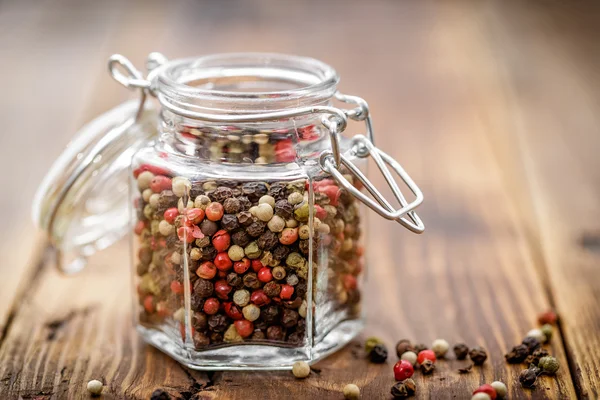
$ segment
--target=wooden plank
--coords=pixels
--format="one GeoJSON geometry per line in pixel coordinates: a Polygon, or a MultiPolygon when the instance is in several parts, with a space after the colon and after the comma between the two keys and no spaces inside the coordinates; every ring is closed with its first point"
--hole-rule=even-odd
{"type": "MultiPolygon", "coordinates": [[[[191,2],[173,8],[128,6],[103,48],[124,53],[140,66],[144,54],[165,44],[169,57],[214,51],[246,50],[291,52],[315,56],[335,65],[343,77],[341,89],[368,98],[376,119],[379,145],[403,163],[426,193],[427,201],[421,212],[429,230],[421,238],[404,232],[402,228],[372,217],[370,225],[370,292],[364,297],[370,314],[365,334],[381,336],[390,346],[403,337],[427,343],[438,337],[486,347],[491,357],[484,367],[464,376],[455,371],[463,362],[440,361],[435,375],[426,378],[417,373],[418,398],[466,398],[479,384],[500,378],[509,384],[512,398],[575,398],[575,394],[568,369],[562,369],[555,380],[544,376],[534,392],[523,391],[515,380],[521,368],[504,364],[503,353],[535,325],[535,315],[550,306],[518,208],[513,203],[503,171],[504,167],[488,142],[489,126],[473,109],[488,110],[498,105],[496,94],[484,92],[489,80],[481,73],[490,61],[481,50],[487,43],[481,35],[486,13],[465,3],[447,6],[418,3],[367,3],[359,1],[319,5],[321,13],[296,3],[277,7],[265,1],[254,4],[237,3],[234,9],[191,2]],[[135,26],[145,26],[154,36],[135,35],[135,26]],[[299,28],[307,40],[297,41],[299,28]],[[466,57],[476,51],[478,58],[466,57]]],[[[166,387],[172,394],[212,398],[340,398],[340,389],[348,382],[358,383],[365,399],[386,397],[393,382],[391,367],[394,356],[383,366],[367,363],[353,344],[317,365],[321,372],[299,383],[288,372],[203,374],[189,371],[141,342],[131,325],[125,244],[120,244],[98,255],[88,270],[68,280],[57,276],[48,264],[42,267],[16,312],[0,352],[0,392],[5,398],[34,396],[83,398],[87,379],[100,378],[107,382],[106,398],[147,398],[156,387],[166,387]]],[[[78,111],[87,118],[123,94],[119,87],[105,79],[104,69],[96,68],[94,77],[102,77],[85,112],[78,111]]],[[[552,340],[550,351],[566,364],[560,333],[552,340]]],[[[493,82],[502,88],[505,83],[495,77],[493,82]]]]}
{"type": "Polygon", "coordinates": [[[600,336],[600,314],[596,305],[599,299],[600,285],[596,268],[600,261],[598,249],[600,202],[600,166],[597,151],[600,147],[598,107],[600,53],[597,49],[597,39],[600,33],[597,23],[600,7],[589,4],[550,4],[543,6],[532,4],[518,11],[495,9],[489,25],[496,39],[490,46],[496,49],[496,60],[506,75],[506,99],[520,106],[513,108],[513,121],[505,135],[495,137],[494,142],[501,143],[499,156],[506,158],[508,146],[517,144],[519,151],[510,155],[528,187],[515,197],[524,212],[529,213],[530,229],[539,240],[531,242],[546,270],[546,282],[561,318],[561,327],[578,398],[598,398],[600,394],[600,336]]]}

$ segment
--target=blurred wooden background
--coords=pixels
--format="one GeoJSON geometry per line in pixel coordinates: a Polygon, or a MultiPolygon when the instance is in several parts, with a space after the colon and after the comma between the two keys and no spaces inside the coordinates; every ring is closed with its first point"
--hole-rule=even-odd
{"type": "Polygon", "coordinates": [[[316,57],[333,65],[342,76],[341,91],[366,97],[373,111],[378,145],[400,160],[427,196],[420,213],[428,228],[424,236],[415,236],[373,215],[370,228],[370,293],[365,297],[370,316],[365,334],[382,336],[391,348],[400,337],[427,343],[438,337],[486,347],[491,355],[484,367],[462,376],[455,371],[462,363],[452,360],[439,362],[434,376],[417,376],[418,398],[467,398],[479,384],[499,379],[509,384],[511,398],[598,398],[600,391],[600,108],[600,7],[592,2],[426,1],[219,1],[0,1],[1,152],[0,241],[0,398],[85,398],[85,382],[95,378],[106,382],[104,398],[147,399],[160,386],[179,398],[342,398],[340,391],[349,381],[360,385],[364,399],[389,398],[395,355],[382,367],[356,357],[353,345],[317,365],[322,371],[299,383],[288,373],[198,373],[186,369],[140,342],[130,323],[126,246],[122,243],[98,255],[88,270],[73,278],[60,277],[47,259],[43,237],[34,227],[30,217],[31,199],[42,177],[80,125],[132,95],[109,78],[105,62],[112,53],[122,53],[140,67],[149,51],[160,51],[171,58],[220,52],[249,51],[285,52],[316,57]],[[541,377],[534,391],[521,389],[516,379],[522,367],[506,365],[502,355],[534,326],[537,313],[554,306],[562,318],[549,350],[562,362],[557,378],[541,377]]]}

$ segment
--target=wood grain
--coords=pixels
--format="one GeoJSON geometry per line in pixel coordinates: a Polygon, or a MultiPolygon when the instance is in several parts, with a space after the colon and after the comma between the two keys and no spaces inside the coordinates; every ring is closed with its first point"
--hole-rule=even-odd
{"type": "MultiPolygon", "coordinates": [[[[0,65],[1,72],[14,76],[11,101],[2,97],[0,110],[11,134],[1,136],[2,148],[31,148],[33,162],[6,178],[5,188],[26,182],[20,194],[30,198],[41,175],[81,123],[129,95],[106,75],[104,62],[113,51],[124,54],[141,66],[146,54],[157,49],[172,57],[230,51],[271,51],[295,53],[320,58],[335,66],[342,77],[341,90],[367,98],[373,111],[378,145],[400,160],[425,192],[426,200],[420,212],[428,231],[419,237],[373,216],[369,228],[369,292],[364,298],[370,314],[365,334],[383,337],[391,349],[400,337],[427,343],[438,337],[486,347],[491,357],[483,367],[461,376],[456,371],[466,362],[441,360],[433,377],[416,376],[419,399],[468,398],[475,387],[499,378],[509,384],[511,399],[598,397],[598,335],[596,249],[598,205],[597,131],[600,124],[592,110],[598,105],[598,59],[589,38],[597,33],[593,17],[595,9],[582,4],[499,5],[492,2],[334,2],[306,3],[240,2],[122,2],[82,3],[55,0],[37,8],[26,2],[0,4],[0,30],[18,34],[14,42],[0,34],[0,51],[19,62],[0,65]],[[561,328],[548,348],[563,365],[556,378],[542,377],[535,391],[522,390],[516,380],[521,367],[507,365],[502,355],[534,326],[537,313],[555,305],[563,315],[561,328]],[[39,146],[26,146],[30,137],[17,134],[32,107],[40,118],[31,121],[26,132],[39,140],[39,146]],[[34,97],[21,90],[29,85],[44,88],[34,97]],[[564,88],[570,89],[568,108],[560,101],[564,88]]],[[[24,231],[0,230],[0,250],[11,257],[0,266],[4,277],[0,294],[0,324],[6,328],[0,347],[0,397],[5,398],[86,398],[85,383],[94,378],[107,382],[104,398],[147,399],[158,386],[181,398],[245,399],[250,398],[301,398],[338,399],[345,383],[358,383],[365,399],[389,398],[394,354],[382,367],[365,361],[358,341],[318,364],[310,379],[298,382],[287,372],[236,373],[232,372],[201,373],[188,370],[141,342],[131,324],[127,245],[122,242],[94,257],[89,268],[73,278],[57,276],[42,244],[25,239],[32,226],[21,223],[28,213],[28,205],[11,196],[1,199],[2,218],[24,231]]],[[[6,167],[17,164],[18,152],[3,152],[2,164],[6,167]]]]}

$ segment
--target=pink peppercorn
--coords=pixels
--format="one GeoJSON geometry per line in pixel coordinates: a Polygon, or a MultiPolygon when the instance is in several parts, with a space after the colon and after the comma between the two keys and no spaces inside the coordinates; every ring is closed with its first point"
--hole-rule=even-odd
{"type": "Polygon", "coordinates": [[[215,298],[208,298],[205,302],[203,308],[204,312],[209,315],[213,315],[217,313],[219,309],[220,303],[218,302],[220,301],[215,298]]]}
{"type": "Polygon", "coordinates": [[[234,325],[238,333],[241,337],[245,338],[249,336],[253,333],[254,329],[254,326],[252,322],[244,319],[240,320],[234,321],[234,325]]]}
{"type": "Polygon", "coordinates": [[[294,243],[298,238],[298,228],[285,228],[279,235],[279,242],[284,245],[290,245],[294,243]]]}
{"type": "Polygon", "coordinates": [[[402,381],[411,377],[414,373],[414,369],[412,365],[409,361],[405,360],[400,360],[395,364],[393,368],[394,376],[397,381],[402,381]]]}
{"type": "Polygon", "coordinates": [[[147,313],[153,313],[155,308],[154,307],[154,301],[153,296],[149,295],[145,297],[143,302],[144,308],[147,313]]]}
{"type": "Polygon", "coordinates": [[[229,248],[230,244],[230,236],[228,232],[224,230],[219,230],[213,235],[212,240],[213,247],[219,252],[223,252],[227,250],[229,248]]]}
{"type": "Polygon", "coordinates": [[[151,172],[155,175],[169,175],[170,171],[165,168],[157,166],[147,164],[143,164],[137,168],[133,171],[133,174],[136,179],[142,172],[147,171],[151,172]]]}
{"type": "Polygon", "coordinates": [[[252,260],[251,264],[254,272],[258,273],[264,266],[260,260],[254,259],[256,260],[252,260]]]}
{"type": "Polygon", "coordinates": [[[496,390],[489,384],[483,384],[473,392],[473,396],[477,393],[485,393],[489,395],[492,400],[495,400],[497,396],[496,390]]]}
{"type": "Polygon", "coordinates": [[[212,262],[208,261],[206,261],[200,265],[196,271],[196,274],[201,278],[206,279],[210,279],[214,278],[217,272],[217,268],[216,267],[212,262]]]}
{"type": "Polygon", "coordinates": [[[164,220],[171,224],[174,224],[176,218],[179,214],[179,212],[177,208],[173,207],[166,210],[165,211],[163,215],[164,220]]]}
{"type": "Polygon", "coordinates": [[[199,227],[200,226],[194,225],[192,228],[192,235],[195,239],[199,239],[204,237],[204,235],[199,227]]]}
{"type": "Polygon", "coordinates": [[[172,181],[171,179],[167,177],[162,175],[158,175],[153,178],[150,183],[150,189],[155,193],[160,193],[165,190],[170,190],[172,186],[172,181]]]}
{"type": "Polygon", "coordinates": [[[339,197],[341,193],[340,188],[334,185],[329,185],[331,186],[323,186],[319,187],[319,192],[323,193],[328,196],[330,200],[329,204],[333,206],[337,206],[338,204],[339,197]]]}
{"type": "Polygon", "coordinates": [[[273,277],[270,268],[264,267],[259,270],[258,274],[258,280],[264,283],[267,283],[271,281],[273,277]]]}
{"type": "Polygon", "coordinates": [[[435,363],[436,362],[436,358],[435,354],[432,350],[426,349],[418,353],[417,360],[418,363],[421,364],[427,359],[435,363]]]}
{"type": "Polygon", "coordinates": [[[325,209],[318,205],[315,205],[315,215],[318,219],[322,221],[326,219],[327,215],[327,211],[325,211],[325,209]]]}
{"type": "Polygon", "coordinates": [[[231,302],[228,302],[224,304],[224,310],[227,315],[228,316],[232,319],[234,320],[238,320],[243,319],[243,315],[242,312],[238,306],[231,302]]]}
{"type": "Polygon", "coordinates": [[[345,274],[343,278],[343,284],[346,290],[352,290],[357,288],[357,281],[355,276],[349,274],[345,274]]]}
{"type": "Polygon", "coordinates": [[[141,235],[146,226],[145,222],[140,220],[140,221],[137,222],[135,226],[134,231],[136,235],[141,235]]]}
{"type": "Polygon", "coordinates": [[[232,288],[227,282],[226,280],[220,280],[214,283],[214,291],[218,298],[226,300],[227,299],[230,292],[231,292],[232,288]]]}
{"type": "Polygon", "coordinates": [[[182,294],[184,293],[184,289],[183,284],[178,281],[172,281],[170,285],[171,291],[176,294],[182,294]]]}
{"type": "Polygon", "coordinates": [[[184,241],[188,243],[192,243],[195,239],[193,235],[193,229],[187,226],[183,226],[179,228],[178,227],[177,234],[180,241],[184,241]]]}
{"type": "Polygon", "coordinates": [[[290,285],[286,284],[282,284],[280,293],[279,297],[284,300],[290,300],[294,292],[294,287],[290,285]]]}
{"type": "Polygon", "coordinates": [[[192,208],[187,210],[186,210],[185,214],[186,214],[187,221],[192,222],[190,223],[196,224],[201,223],[205,216],[205,211],[199,208],[192,208]]]}
{"type": "Polygon", "coordinates": [[[249,259],[248,258],[244,258],[240,261],[238,261],[234,263],[233,267],[234,271],[238,274],[243,274],[249,269],[251,264],[249,259]]]}
{"type": "Polygon", "coordinates": [[[227,271],[231,269],[233,264],[227,253],[228,252],[221,252],[219,253],[218,253],[214,260],[214,263],[217,268],[221,271],[227,271]]]}
{"type": "Polygon", "coordinates": [[[206,219],[207,218],[211,221],[219,221],[222,217],[224,213],[224,211],[223,207],[220,203],[216,202],[212,202],[207,206],[205,211],[206,215],[206,219]]]}
{"type": "Polygon", "coordinates": [[[260,290],[256,290],[251,294],[251,298],[250,301],[256,305],[260,307],[269,304],[271,300],[270,299],[264,292],[265,291],[258,289],[260,290]]]}

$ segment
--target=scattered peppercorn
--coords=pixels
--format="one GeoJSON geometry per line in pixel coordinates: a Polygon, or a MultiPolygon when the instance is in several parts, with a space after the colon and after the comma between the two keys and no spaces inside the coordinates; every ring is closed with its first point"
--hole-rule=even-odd
{"type": "Polygon", "coordinates": [[[487,353],[485,349],[481,347],[474,347],[476,348],[472,348],[469,352],[469,356],[475,365],[482,365],[485,361],[487,358],[487,353]]]}
{"type": "Polygon", "coordinates": [[[539,362],[541,358],[549,355],[548,351],[547,350],[542,348],[538,348],[530,355],[528,355],[524,362],[526,364],[530,367],[533,363],[533,366],[538,366],[539,362]]]}
{"type": "Polygon", "coordinates": [[[473,392],[473,396],[474,395],[478,393],[484,393],[488,395],[491,399],[491,400],[495,400],[497,396],[497,394],[494,388],[489,384],[483,384],[473,392]]]}
{"type": "Polygon", "coordinates": [[[298,378],[302,379],[308,377],[310,373],[310,367],[306,362],[302,361],[298,361],[293,364],[292,368],[292,372],[295,377],[298,378]]]}
{"type": "Polygon", "coordinates": [[[552,325],[548,324],[544,324],[540,329],[543,334],[545,339],[545,343],[550,341],[553,335],[553,329],[552,325]]]}
{"type": "Polygon", "coordinates": [[[486,393],[485,393],[482,392],[474,394],[471,398],[471,400],[491,400],[491,397],[486,393]]]}
{"type": "Polygon", "coordinates": [[[403,399],[412,396],[416,393],[416,386],[415,381],[409,378],[403,381],[397,383],[392,386],[391,391],[391,395],[396,399],[403,399]]]}
{"type": "Polygon", "coordinates": [[[382,343],[377,343],[373,348],[368,354],[370,361],[374,363],[382,363],[386,362],[388,355],[387,349],[385,345],[382,343]]]}
{"type": "Polygon", "coordinates": [[[541,369],[543,373],[550,375],[554,375],[558,370],[560,366],[556,358],[551,356],[544,356],[539,360],[538,367],[541,369]]]}
{"type": "Polygon", "coordinates": [[[397,381],[402,381],[409,378],[413,375],[414,371],[413,365],[409,361],[405,360],[400,360],[395,364],[393,368],[394,376],[397,381]]]}
{"type": "Polygon", "coordinates": [[[541,313],[538,317],[538,321],[540,325],[550,324],[551,325],[555,325],[558,319],[557,315],[554,311],[550,310],[547,311],[543,313],[541,313]]]}
{"type": "Polygon", "coordinates": [[[437,339],[432,342],[431,350],[433,350],[437,358],[443,358],[447,352],[449,348],[449,344],[446,340],[442,339],[437,339]]]}
{"type": "Polygon", "coordinates": [[[510,352],[505,355],[505,358],[508,363],[522,363],[526,359],[529,354],[529,349],[525,344],[520,344],[512,348],[510,352]]]}
{"type": "Polygon", "coordinates": [[[526,335],[526,337],[532,337],[537,339],[540,343],[544,343],[546,341],[546,337],[545,336],[541,330],[536,328],[529,331],[526,335]]]}
{"type": "Polygon", "coordinates": [[[422,344],[417,344],[414,346],[414,350],[417,354],[424,350],[428,350],[428,347],[425,345],[421,343],[422,344]]]}
{"type": "Polygon", "coordinates": [[[411,365],[415,366],[417,363],[417,354],[412,351],[407,351],[401,355],[400,358],[401,360],[405,360],[411,363],[411,365]]]}
{"type": "Polygon", "coordinates": [[[468,346],[466,344],[462,343],[457,343],[453,348],[455,355],[458,360],[463,360],[467,357],[469,350],[468,346]]]}
{"type": "Polygon", "coordinates": [[[372,336],[366,339],[364,347],[365,347],[365,351],[368,355],[374,347],[378,344],[383,344],[383,341],[377,337],[372,336]]]}
{"type": "Polygon", "coordinates": [[[519,381],[523,387],[530,388],[534,386],[538,376],[541,372],[541,370],[540,369],[536,367],[532,367],[522,371],[519,376],[519,381]]]}
{"type": "Polygon", "coordinates": [[[435,353],[432,350],[426,349],[419,352],[417,358],[417,363],[422,364],[425,360],[429,360],[435,363],[436,359],[435,353]]]}
{"type": "Polygon", "coordinates": [[[416,352],[410,341],[407,339],[401,339],[396,345],[396,352],[398,357],[401,358],[402,354],[407,353],[405,352],[410,351],[416,353],[416,352]]]}
{"type": "Polygon", "coordinates": [[[494,389],[498,397],[503,398],[508,394],[508,390],[506,385],[503,382],[499,381],[495,381],[491,383],[491,385],[494,389]]]}
{"type": "Polygon", "coordinates": [[[343,394],[345,399],[350,400],[358,400],[360,397],[360,389],[354,384],[347,384],[343,389],[343,394]]]}
{"type": "Polygon", "coordinates": [[[528,347],[529,353],[530,354],[531,354],[537,349],[541,347],[541,343],[537,338],[531,337],[525,337],[522,342],[522,344],[526,345],[528,347]]]}
{"type": "Polygon", "coordinates": [[[435,365],[433,361],[429,359],[425,359],[421,364],[420,362],[420,368],[422,373],[427,375],[433,373],[434,369],[435,369],[435,365]]]}
{"type": "Polygon", "coordinates": [[[87,389],[89,393],[93,396],[98,396],[102,393],[103,389],[103,384],[101,381],[97,380],[92,380],[87,383],[87,389]]]}

